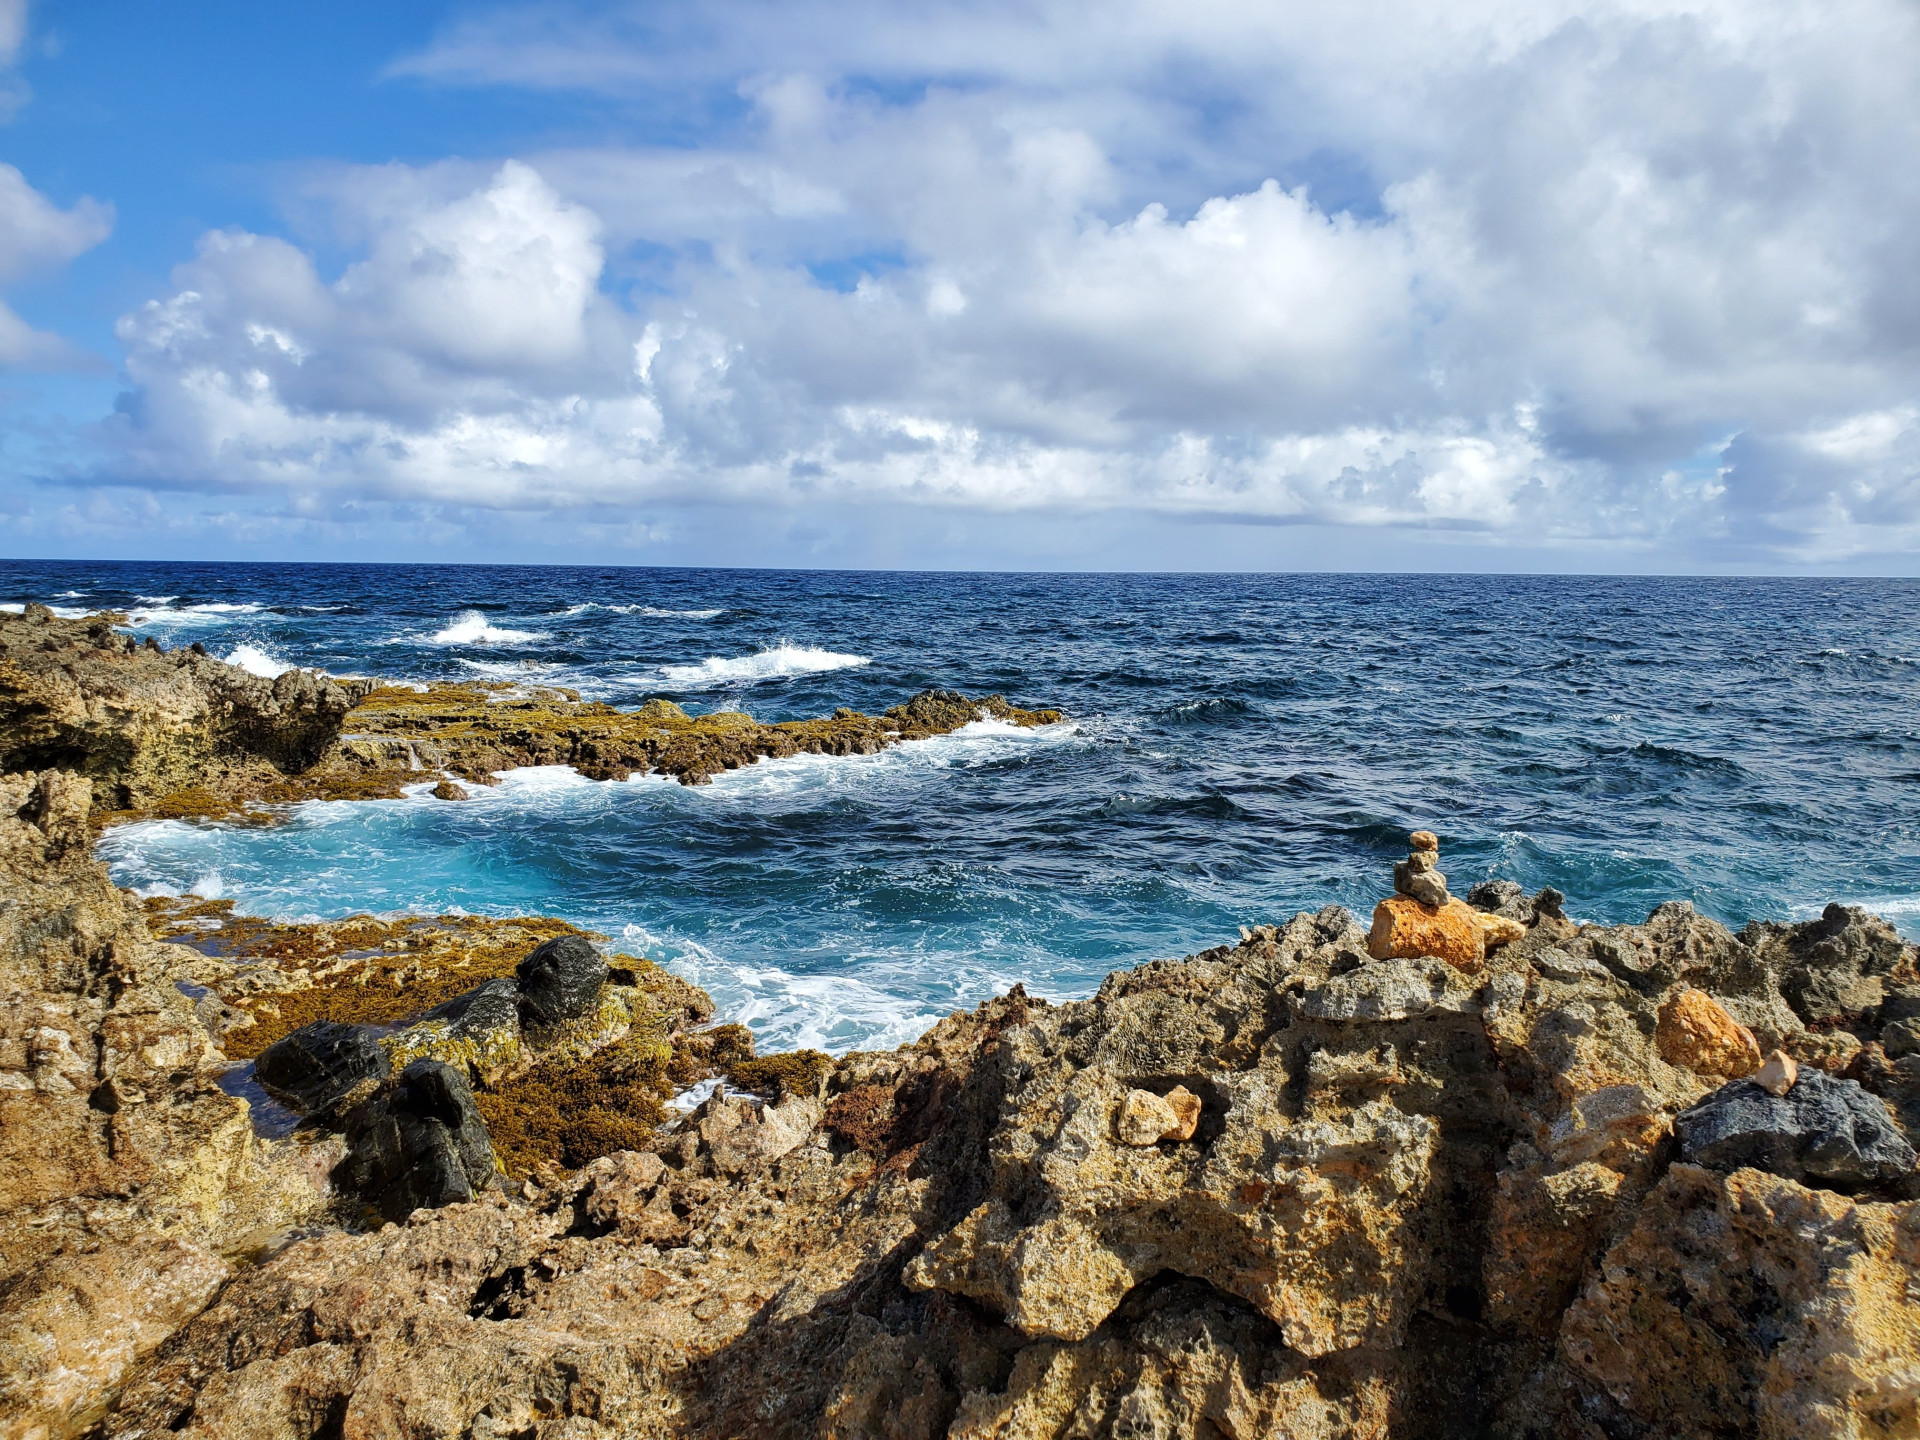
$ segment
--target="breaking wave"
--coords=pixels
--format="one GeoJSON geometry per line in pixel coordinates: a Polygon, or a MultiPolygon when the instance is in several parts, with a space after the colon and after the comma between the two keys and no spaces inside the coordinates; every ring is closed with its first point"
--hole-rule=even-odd
{"type": "Polygon", "coordinates": [[[468,610],[462,612],[441,629],[429,637],[428,643],[447,646],[460,645],[510,645],[530,643],[546,638],[545,633],[493,626],[479,610],[468,610]]]}
{"type": "Polygon", "coordinates": [[[694,664],[666,665],[659,672],[667,683],[679,689],[725,688],[864,666],[872,664],[872,657],[832,651],[816,645],[796,645],[784,640],[769,648],[744,657],[711,657],[694,664]]]}

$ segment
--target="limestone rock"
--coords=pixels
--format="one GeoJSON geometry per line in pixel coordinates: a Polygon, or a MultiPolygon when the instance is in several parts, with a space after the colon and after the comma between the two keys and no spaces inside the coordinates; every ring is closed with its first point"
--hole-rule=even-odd
{"type": "Polygon", "coordinates": [[[1859,908],[1830,903],[1818,920],[1788,925],[1754,921],[1739,937],[1780,977],[1780,990],[1803,1021],[1854,1030],[1886,998],[1886,985],[1900,975],[1912,982],[1916,953],[1888,923],[1859,908]]]}
{"type": "Polygon", "coordinates": [[[1203,1111],[1203,1102],[1184,1086],[1176,1085],[1164,1098],[1174,1115],[1175,1123],[1160,1136],[1162,1140],[1185,1142],[1193,1138],[1203,1111]]]}
{"type": "Polygon", "coordinates": [[[1116,1122],[1118,1137],[1123,1144],[1138,1147],[1152,1146],[1164,1136],[1180,1127],[1179,1117],[1167,1100],[1146,1090],[1132,1089],[1123,1097],[1116,1122]]]}
{"type": "Polygon", "coordinates": [[[1372,926],[1366,941],[1368,953],[1376,959],[1431,957],[1442,959],[1462,970],[1473,972],[1483,968],[1486,952],[1482,929],[1474,911],[1462,901],[1450,900],[1437,909],[1400,894],[1381,901],[1374,911],[1372,926]]]}
{"type": "Polygon", "coordinates": [[[1920,1428],[1920,1206],[1859,1203],[1748,1168],[1724,1175],[1677,1163],[1643,1203],[1631,1230],[1612,1248],[1563,1323],[1559,1348],[1583,1394],[1581,1407],[1608,1435],[1721,1435],[1783,1440],[1814,1436],[1909,1434],[1920,1428]]]}
{"type": "Polygon", "coordinates": [[[371,1031],[361,1026],[321,1020],[297,1030],[260,1053],[254,1069],[261,1086],[301,1115],[329,1111],[358,1090],[384,1079],[390,1070],[386,1054],[371,1031]]]}
{"type": "Polygon", "coordinates": [[[0,614],[0,770],[18,770],[54,761],[92,785],[102,809],[142,804],[232,770],[276,778],[312,765],[335,739],[358,692],[312,672],[288,671],[270,681],[190,650],[127,649],[111,626],[125,617],[107,614],[67,620],[38,607],[31,614],[0,614]]]}
{"type": "Polygon", "coordinates": [[[1527,926],[1519,920],[1488,912],[1475,911],[1475,919],[1480,928],[1484,946],[1488,951],[1526,938],[1528,933],[1527,926]]]}
{"type": "Polygon", "coordinates": [[[1762,1058],[1756,1038],[1703,991],[1685,987],[1668,998],[1659,1009],[1655,1040],[1662,1057],[1670,1064],[1702,1074],[1738,1078],[1760,1069],[1762,1058]]]}
{"type": "Polygon", "coordinates": [[[587,940],[579,935],[565,935],[542,943],[521,962],[517,970],[520,1010],[527,1025],[550,1026],[584,1015],[591,1010],[608,975],[608,964],[587,940]]]}
{"type": "Polygon", "coordinates": [[[1756,1085],[1777,1097],[1782,1097],[1792,1089],[1798,1078],[1799,1068],[1797,1062],[1783,1051],[1775,1050],[1767,1058],[1764,1064],[1751,1077],[1756,1085]]]}
{"type": "Polygon", "coordinates": [[[808,1139],[824,1115],[824,1107],[814,1097],[790,1096],[778,1105],[763,1105],[753,1099],[717,1090],[692,1117],[692,1122],[715,1169],[724,1175],[739,1175],[769,1166],[808,1139]]]}
{"type": "Polygon", "coordinates": [[[1750,1080],[1734,1080],[1677,1117],[1675,1124],[1684,1160],[1723,1171],[1749,1166],[1809,1185],[1848,1191],[1898,1184],[1913,1179],[1916,1152],[1899,1133],[1883,1102],[1850,1080],[1838,1080],[1808,1069],[1784,1095],[1776,1096],[1750,1080]]]}

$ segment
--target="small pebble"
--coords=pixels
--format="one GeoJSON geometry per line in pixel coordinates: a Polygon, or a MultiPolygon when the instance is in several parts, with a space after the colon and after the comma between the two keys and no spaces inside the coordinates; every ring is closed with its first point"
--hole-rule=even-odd
{"type": "Polygon", "coordinates": [[[1777,1097],[1784,1097],[1797,1081],[1799,1066],[1794,1059],[1781,1050],[1775,1049],[1767,1058],[1760,1069],[1750,1077],[1754,1082],[1777,1097]]]}
{"type": "Polygon", "coordinates": [[[1439,847],[1436,835],[1432,832],[1421,830],[1412,833],[1409,838],[1409,846],[1410,850],[1420,851],[1424,850],[1437,851],[1439,847]]]}

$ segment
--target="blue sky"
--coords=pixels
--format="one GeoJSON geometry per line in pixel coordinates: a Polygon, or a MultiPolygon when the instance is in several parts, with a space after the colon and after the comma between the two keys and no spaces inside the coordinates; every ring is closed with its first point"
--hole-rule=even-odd
{"type": "Polygon", "coordinates": [[[761,3],[270,7],[0,3],[0,551],[19,555],[528,560],[1051,568],[1920,571],[1920,179],[1920,23],[1900,0],[1832,4],[1367,0],[1338,8],[1232,3],[761,3]]]}

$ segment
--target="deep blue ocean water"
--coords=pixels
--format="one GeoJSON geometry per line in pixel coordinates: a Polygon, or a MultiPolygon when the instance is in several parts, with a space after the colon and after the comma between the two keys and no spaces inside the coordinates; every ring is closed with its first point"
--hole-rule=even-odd
{"type": "Polygon", "coordinates": [[[1065,709],[1067,722],[1035,733],[990,726],[864,758],[773,761],[691,789],[655,777],[610,785],[551,770],[520,771],[471,800],[302,805],[269,831],[161,822],[110,830],[100,850],[122,885],[232,896],[244,911],[293,918],[395,910],[550,913],[593,927],[696,980],[771,1045],[842,1049],[908,1040],[939,1015],[1015,983],[1057,998],[1090,992],[1109,969],[1199,949],[1335,900],[1365,916],[1413,827],[1436,829],[1454,890],[1493,874],[1564,889],[1576,917],[1623,922],[1678,897],[1727,922],[1810,916],[1831,899],[1864,904],[1920,934],[1920,581],[1294,576],[1039,576],[537,568],[0,562],[0,600],[131,611],[134,630],[262,668],[294,664],[408,680],[479,677],[559,684],[623,706],[662,694],[696,710],[739,707],[766,721],[822,715],[843,704],[874,713],[931,685],[1065,709]]]}

